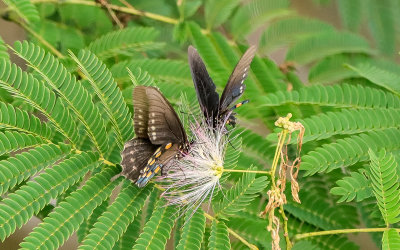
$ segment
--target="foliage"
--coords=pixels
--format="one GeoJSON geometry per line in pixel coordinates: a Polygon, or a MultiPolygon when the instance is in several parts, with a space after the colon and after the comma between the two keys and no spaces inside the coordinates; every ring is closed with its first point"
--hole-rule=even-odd
{"type": "MultiPolygon", "coordinates": [[[[371,228],[384,227],[370,236],[384,249],[396,249],[400,243],[398,231],[399,213],[399,168],[397,163],[400,146],[400,110],[399,65],[393,60],[397,55],[400,4],[392,0],[322,0],[313,2],[321,8],[337,9],[342,27],[338,29],[330,23],[300,15],[288,0],[220,1],[213,0],[153,1],[109,1],[105,6],[96,1],[4,0],[6,7],[0,10],[2,19],[18,24],[28,33],[27,41],[18,41],[12,45],[4,43],[6,37],[0,37],[0,211],[0,240],[4,241],[35,216],[42,220],[19,245],[24,249],[39,248],[55,249],[61,246],[77,231],[80,249],[163,249],[173,241],[177,249],[242,249],[253,244],[261,249],[270,248],[272,241],[268,219],[259,216],[268,203],[268,191],[273,181],[264,173],[271,167],[280,130],[274,126],[275,119],[290,112],[305,128],[299,177],[301,204],[291,201],[290,192],[285,193],[287,202],[276,214],[285,213],[288,220],[278,221],[282,227],[287,221],[288,237],[294,242],[293,249],[357,249],[356,243],[345,234],[309,237],[296,241],[296,236],[316,231],[358,228],[362,225],[371,228]],[[225,168],[245,173],[224,173],[218,193],[195,212],[166,205],[158,186],[153,184],[141,189],[121,177],[116,177],[120,172],[121,151],[125,142],[134,136],[132,116],[132,90],[134,85],[149,85],[158,87],[178,111],[182,109],[182,96],[195,104],[196,96],[187,59],[188,44],[196,47],[221,94],[236,63],[258,31],[260,36],[257,54],[253,61],[242,100],[249,99],[249,103],[235,110],[239,121],[231,136],[239,136],[228,145],[225,168]],[[285,63],[279,66],[269,57],[278,51],[285,51],[285,63]],[[12,63],[16,55],[28,65],[12,63]],[[306,66],[305,77],[299,75],[306,66]]],[[[298,136],[294,133],[286,152],[290,159],[295,153],[298,136]]],[[[282,229],[279,233],[281,248],[286,247],[285,235],[282,229]]]]}

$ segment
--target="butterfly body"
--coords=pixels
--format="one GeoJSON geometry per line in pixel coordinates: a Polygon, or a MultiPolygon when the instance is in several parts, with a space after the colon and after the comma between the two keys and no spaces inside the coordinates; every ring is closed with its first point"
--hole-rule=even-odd
{"type": "Polygon", "coordinates": [[[255,54],[256,48],[255,46],[249,47],[237,64],[230,77],[226,85],[220,99],[218,94],[216,91],[216,86],[209,75],[203,61],[195,48],[189,45],[188,52],[188,58],[192,76],[200,107],[208,123],[212,124],[215,128],[219,124],[224,123],[231,124],[233,127],[236,123],[235,113],[231,111],[236,108],[248,102],[248,100],[245,101],[232,106],[243,93],[246,87],[244,81],[247,77],[250,67],[251,62],[255,54]]]}
{"type": "Polygon", "coordinates": [[[123,168],[122,175],[134,182],[140,187],[144,187],[154,175],[161,171],[164,166],[174,158],[180,158],[188,149],[189,145],[187,137],[182,124],[172,106],[159,90],[153,87],[143,86],[136,86],[133,93],[134,113],[134,126],[136,137],[127,142],[122,153],[122,160],[121,164],[123,168]]]}

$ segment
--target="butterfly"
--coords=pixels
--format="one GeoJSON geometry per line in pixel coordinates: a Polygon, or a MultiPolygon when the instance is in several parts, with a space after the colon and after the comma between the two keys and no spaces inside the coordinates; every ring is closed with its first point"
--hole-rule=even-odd
{"type": "Polygon", "coordinates": [[[216,86],[210,77],[203,61],[195,48],[189,45],[188,52],[188,58],[192,76],[200,107],[208,123],[212,123],[213,127],[215,127],[219,124],[226,122],[228,124],[235,126],[236,122],[235,114],[233,110],[250,101],[247,100],[233,105],[243,93],[246,87],[243,83],[247,76],[250,68],[250,66],[256,51],[256,46],[250,46],[241,58],[234,69],[226,85],[220,99],[218,94],[216,91],[216,86]]]}
{"type": "Polygon", "coordinates": [[[150,179],[162,169],[171,159],[181,157],[183,153],[188,151],[189,147],[189,143],[183,126],[176,112],[168,101],[157,88],[146,86],[136,86],[133,92],[134,116],[134,128],[136,137],[125,143],[122,153],[122,158],[121,165],[123,169],[121,174],[133,182],[136,182],[137,186],[142,187],[146,185],[150,179]]]}

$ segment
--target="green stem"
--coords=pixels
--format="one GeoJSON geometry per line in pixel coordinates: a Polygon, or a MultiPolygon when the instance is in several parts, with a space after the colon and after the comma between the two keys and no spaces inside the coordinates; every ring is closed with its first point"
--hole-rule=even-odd
{"type": "Polygon", "coordinates": [[[255,173],[262,174],[271,175],[271,172],[270,171],[266,171],[252,170],[248,170],[232,169],[223,169],[223,172],[232,172],[247,173],[255,173]]]}
{"type": "MultiPolygon", "coordinates": [[[[351,233],[370,232],[383,232],[391,228],[360,228],[358,229],[348,229],[330,230],[324,231],[314,232],[299,234],[295,235],[294,239],[297,240],[310,237],[320,236],[336,234],[347,234],[351,233]]],[[[400,232],[400,229],[398,228],[393,228],[391,229],[395,229],[398,232],[400,232]]]]}
{"type": "Polygon", "coordinates": [[[281,205],[279,210],[281,215],[283,219],[284,228],[283,226],[284,231],[284,235],[286,243],[286,249],[289,250],[292,248],[292,244],[289,237],[288,228],[288,222],[287,224],[288,219],[285,214],[283,207],[283,205],[281,205]]]}
{"type": "MultiPolygon", "coordinates": [[[[256,250],[258,250],[258,247],[250,243],[243,238],[238,234],[228,227],[227,228],[228,232],[233,236],[239,240],[244,244],[251,249],[256,250]]],[[[215,220],[218,222],[218,220],[212,216],[205,212],[204,213],[205,217],[210,220],[212,221],[215,220]]]]}
{"type": "MultiPolygon", "coordinates": [[[[113,10],[120,12],[131,14],[139,16],[143,16],[152,19],[164,22],[166,23],[177,24],[179,21],[176,19],[144,11],[139,10],[135,8],[132,6],[126,7],[110,4],[109,3],[108,7],[113,10]]],[[[93,6],[102,7],[102,5],[93,1],[81,0],[67,0],[63,1],[55,0],[31,0],[31,2],[35,4],[40,3],[47,3],[68,4],[78,4],[82,5],[93,6]]]]}

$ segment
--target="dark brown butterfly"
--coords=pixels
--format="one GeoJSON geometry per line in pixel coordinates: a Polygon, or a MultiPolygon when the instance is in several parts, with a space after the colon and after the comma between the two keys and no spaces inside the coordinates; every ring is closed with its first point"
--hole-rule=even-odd
{"type": "Polygon", "coordinates": [[[121,174],[141,187],[145,186],[151,178],[161,170],[169,161],[175,157],[179,157],[182,153],[188,150],[189,144],[184,128],[178,116],[171,105],[157,88],[145,86],[136,86],[133,92],[134,116],[134,128],[136,136],[125,144],[122,154],[122,160],[121,164],[123,169],[121,174]]]}
{"type": "Polygon", "coordinates": [[[207,121],[213,124],[214,128],[218,124],[225,121],[233,126],[236,124],[236,119],[232,111],[236,108],[248,102],[248,100],[232,105],[243,93],[246,87],[243,83],[247,76],[252,61],[256,51],[256,46],[250,46],[239,61],[233,71],[226,85],[220,98],[216,91],[216,87],[209,75],[203,61],[195,48],[189,45],[188,52],[188,56],[190,68],[200,107],[207,121]]]}

